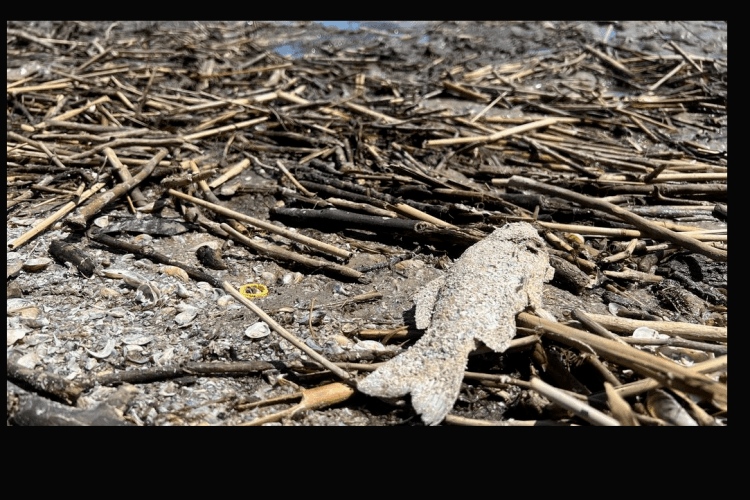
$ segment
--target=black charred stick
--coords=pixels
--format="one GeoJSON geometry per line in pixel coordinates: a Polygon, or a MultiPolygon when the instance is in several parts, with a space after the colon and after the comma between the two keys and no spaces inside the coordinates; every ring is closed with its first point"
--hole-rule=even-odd
{"type": "Polygon", "coordinates": [[[132,244],[117,239],[105,234],[98,234],[90,233],[89,237],[94,240],[103,244],[129,252],[156,262],[181,268],[192,278],[197,281],[204,281],[209,283],[216,288],[221,288],[223,283],[221,279],[213,276],[193,267],[177,261],[157,252],[151,247],[132,244]]]}
{"type": "Polygon", "coordinates": [[[481,238],[461,230],[437,227],[425,221],[366,215],[334,209],[319,210],[284,208],[272,208],[269,213],[290,224],[301,227],[309,227],[313,225],[323,229],[338,231],[344,228],[366,230],[384,234],[400,233],[423,240],[434,242],[455,244],[467,246],[478,242],[481,238]]]}
{"type": "Polygon", "coordinates": [[[61,240],[55,240],[51,242],[48,251],[54,258],[61,262],[71,262],[85,277],[89,278],[93,276],[96,265],[94,259],[81,249],[74,245],[61,240]]]}
{"type": "Polygon", "coordinates": [[[323,199],[330,197],[342,198],[357,202],[370,204],[380,208],[388,210],[388,203],[405,203],[424,212],[440,217],[444,217],[448,213],[449,209],[445,207],[416,202],[412,200],[405,200],[401,201],[395,198],[385,195],[377,195],[373,193],[369,196],[355,193],[326,185],[313,182],[300,180],[300,184],[323,199]],[[378,198],[384,198],[386,197],[393,201],[386,201],[378,198]]]}
{"type": "Polygon", "coordinates": [[[387,232],[414,233],[416,225],[421,221],[414,220],[391,218],[359,214],[336,209],[317,210],[309,209],[277,208],[271,208],[270,213],[279,218],[287,221],[296,226],[305,226],[311,223],[320,226],[332,226],[338,228],[345,227],[351,229],[359,229],[377,232],[387,232]]]}
{"type": "Polygon", "coordinates": [[[203,245],[196,251],[196,255],[199,261],[206,267],[216,270],[226,270],[227,266],[222,257],[220,250],[212,248],[207,245],[203,245]]]}

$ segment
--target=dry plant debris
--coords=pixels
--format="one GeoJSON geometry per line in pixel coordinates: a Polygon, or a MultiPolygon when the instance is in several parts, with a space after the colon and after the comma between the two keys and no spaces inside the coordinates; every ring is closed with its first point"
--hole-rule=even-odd
{"type": "Polygon", "coordinates": [[[490,22],[362,23],[358,31],[332,29],[316,23],[205,22],[7,22],[7,294],[8,422],[14,424],[265,425],[412,425],[424,422],[463,425],[724,425],[727,420],[727,63],[726,22],[490,22]],[[413,370],[429,342],[440,342],[450,354],[443,377],[414,385],[392,368],[409,359],[413,370]],[[531,271],[522,282],[507,255],[519,257],[531,271]],[[387,404],[362,393],[412,395],[387,404]],[[549,315],[541,317],[521,308],[542,303],[549,315]],[[485,258],[471,256],[485,247],[498,247],[485,258]],[[267,293],[239,293],[248,283],[267,293]],[[497,237],[515,230],[524,233],[515,240],[497,237]],[[555,276],[545,284],[548,256],[555,276]],[[285,409],[285,397],[303,401],[285,409]],[[471,353],[478,340],[490,348],[471,353]],[[256,323],[261,334],[244,334],[256,323]]]}

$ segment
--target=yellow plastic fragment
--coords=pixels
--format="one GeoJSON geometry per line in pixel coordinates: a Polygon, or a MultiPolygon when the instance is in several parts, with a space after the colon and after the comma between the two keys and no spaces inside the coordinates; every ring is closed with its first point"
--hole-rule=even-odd
{"type": "Polygon", "coordinates": [[[268,295],[268,290],[265,285],[252,283],[250,284],[244,285],[239,288],[239,292],[245,297],[249,299],[260,297],[264,297],[268,295]],[[254,293],[250,293],[246,291],[253,288],[256,289],[260,292],[254,293]]]}

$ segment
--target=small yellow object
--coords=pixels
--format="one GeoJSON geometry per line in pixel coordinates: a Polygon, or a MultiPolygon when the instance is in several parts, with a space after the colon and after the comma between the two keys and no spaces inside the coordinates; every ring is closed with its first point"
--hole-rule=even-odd
{"type": "Polygon", "coordinates": [[[268,290],[265,285],[252,283],[252,284],[243,285],[239,288],[239,292],[245,297],[250,299],[260,297],[264,297],[268,295],[268,290]],[[248,293],[247,290],[252,288],[254,288],[260,291],[257,293],[248,293]]]}

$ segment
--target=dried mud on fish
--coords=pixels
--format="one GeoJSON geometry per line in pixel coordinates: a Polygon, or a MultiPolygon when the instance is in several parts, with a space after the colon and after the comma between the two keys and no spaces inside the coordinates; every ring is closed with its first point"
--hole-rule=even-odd
{"type": "Polygon", "coordinates": [[[7,422],[12,425],[727,425],[727,24],[712,22],[489,22],[359,23],[356,32],[312,23],[11,22],[7,22],[7,422]]]}

